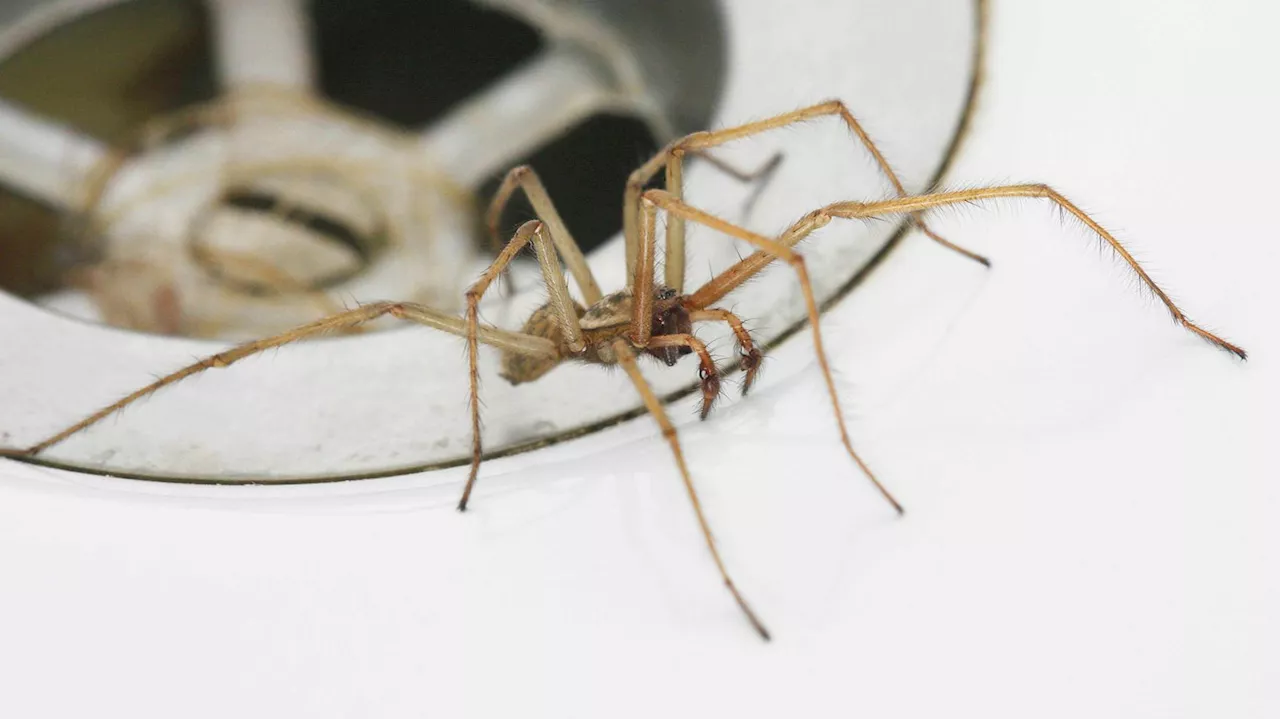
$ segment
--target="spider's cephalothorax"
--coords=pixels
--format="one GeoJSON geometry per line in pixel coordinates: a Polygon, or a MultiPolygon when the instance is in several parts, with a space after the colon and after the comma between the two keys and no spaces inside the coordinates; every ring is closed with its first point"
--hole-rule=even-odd
{"type": "MultiPolygon", "coordinates": [[[[593,364],[616,364],[618,360],[612,344],[618,339],[629,340],[634,312],[633,292],[628,289],[606,295],[589,307],[584,308],[575,303],[584,346],[581,350],[575,351],[565,334],[552,302],[541,306],[532,314],[523,327],[523,333],[546,338],[556,344],[558,357],[536,356],[513,351],[504,352],[501,375],[514,385],[536,380],[565,360],[575,360],[593,364]]],[[[674,336],[685,337],[692,335],[692,321],[689,310],[684,307],[677,292],[671,288],[656,286],[653,293],[652,332],[653,337],[674,336]]],[[[647,353],[672,367],[680,357],[694,352],[688,344],[646,347],[647,353]]]]}
{"type": "MultiPolygon", "coordinates": [[[[652,333],[653,337],[670,336],[687,336],[692,334],[692,322],[689,311],[682,303],[675,289],[659,286],[654,291],[654,309],[652,313],[652,333]]],[[[673,366],[680,357],[692,353],[692,348],[686,345],[681,346],[651,347],[647,350],[649,354],[661,360],[668,366],[673,366]]]]}

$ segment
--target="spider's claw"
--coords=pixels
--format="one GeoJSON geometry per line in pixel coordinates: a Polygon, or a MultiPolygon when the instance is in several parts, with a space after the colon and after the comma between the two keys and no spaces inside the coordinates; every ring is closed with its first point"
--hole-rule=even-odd
{"type": "Polygon", "coordinates": [[[753,348],[750,352],[744,353],[741,358],[740,364],[744,372],[744,377],[741,386],[741,393],[743,397],[747,395],[754,381],[762,360],[762,353],[757,349],[753,348]]]}
{"type": "Polygon", "coordinates": [[[700,413],[700,419],[705,420],[709,415],[715,400],[719,396],[721,387],[719,376],[714,372],[709,372],[704,369],[700,369],[701,386],[703,397],[702,407],[700,413]]]}

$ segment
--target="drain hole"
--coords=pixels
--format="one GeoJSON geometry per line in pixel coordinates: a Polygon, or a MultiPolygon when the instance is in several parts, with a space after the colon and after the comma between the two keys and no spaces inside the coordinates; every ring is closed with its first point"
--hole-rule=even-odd
{"type": "Polygon", "coordinates": [[[377,2],[342,0],[314,0],[312,7],[321,91],[337,102],[365,110],[408,128],[418,128],[443,115],[447,110],[512,71],[542,50],[542,42],[536,30],[506,14],[485,8],[470,0],[384,0],[377,2]]]}
{"type": "MultiPolygon", "coordinates": [[[[487,9],[469,0],[398,0],[376,3],[354,3],[349,0],[317,0],[313,6],[322,91],[337,102],[361,108],[409,128],[421,127],[443,116],[448,110],[513,71],[544,49],[536,30],[505,13],[487,9]]],[[[659,147],[647,126],[633,118],[603,115],[594,117],[519,161],[535,167],[584,253],[602,244],[621,229],[621,197],[627,175],[659,147]]],[[[504,218],[503,239],[508,238],[520,223],[533,217],[532,207],[518,193],[504,218]]],[[[476,191],[481,211],[500,183],[501,174],[488,178],[476,191]]],[[[488,239],[477,236],[486,250],[488,239]]]]}

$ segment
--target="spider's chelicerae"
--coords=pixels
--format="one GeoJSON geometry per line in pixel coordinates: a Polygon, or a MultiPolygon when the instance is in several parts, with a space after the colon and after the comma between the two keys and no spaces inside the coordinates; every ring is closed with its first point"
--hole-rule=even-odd
{"type": "Polygon", "coordinates": [[[682,355],[697,355],[702,396],[701,416],[705,419],[720,391],[720,375],[706,347],[693,333],[695,323],[725,322],[736,337],[741,358],[743,394],[750,389],[762,356],[737,315],[716,306],[729,293],[776,260],[792,267],[803,292],[815,348],[844,448],[898,514],[903,508],[869,470],[850,442],[823,346],[817,308],[804,259],[793,247],[835,218],[853,219],[905,215],[930,238],[985,265],[987,260],[941,238],[925,225],[919,215],[931,208],[1003,198],[1043,198],[1072,214],[1107,243],[1184,328],[1243,359],[1245,351],[1194,324],[1109,232],[1052,188],[1038,183],[910,195],[842,101],[832,101],[737,127],[689,135],[665,147],[629,176],[624,199],[624,238],[630,287],[605,295],[597,285],[584,258],[534,171],[527,166],[511,170],[499,188],[486,217],[494,235],[503,209],[517,188],[525,193],[540,219],[524,223],[466,295],[466,314],[462,319],[410,302],[373,302],[206,358],[161,378],[27,449],[5,451],[12,456],[34,455],[160,388],[210,368],[224,367],[259,352],[318,334],[348,329],[387,315],[466,337],[470,372],[472,460],[458,508],[465,511],[482,459],[477,357],[480,343],[496,347],[502,354],[502,376],[514,384],[535,381],[564,361],[620,366],[626,372],[671,449],[711,556],[728,590],[756,631],[766,640],[770,636],[730,578],[717,549],[682,454],[675,427],[638,368],[637,357],[645,354],[673,366],[682,355]],[[828,114],[838,116],[867,149],[897,192],[898,198],[875,202],[841,201],[810,212],[777,237],[765,237],[692,206],[682,199],[682,163],[687,154],[699,154],[722,144],[828,114]],[[477,314],[481,298],[521,249],[532,242],[550,297],[517,332],[480,324],[477,314]],[[685,222],[694,222],[753,245],[756,251],[690,293],[684,292],[685,222]],[[655,277],[656,216],[660,210],[667,214],[666,261],[662,282],[655,277]],[[568,292],[561,261],[573,277],[587,306],[578,305],[568,292]],[[665,171],[665,189],[644,189],[659,171],[665,171]]]}

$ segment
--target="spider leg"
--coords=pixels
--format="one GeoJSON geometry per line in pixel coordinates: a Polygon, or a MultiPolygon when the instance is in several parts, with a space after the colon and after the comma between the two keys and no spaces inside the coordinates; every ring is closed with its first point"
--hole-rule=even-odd
{"type": "Polygon", "coordinates": [[[726,587],[752,626],[762,638],[768,641],[771,635],[752,610],[734,584],[719,553],[684,459],[676,430],[666,413],[661,402],[641,373],[632,348],[624,341],[616,341],[613,346],[619,363],[632,381],[641,397],[644,404],[659,426],[672,451],[706,544],[726,587]]]}
{"type": "MultiPolygon", "coordinates": [[[[715,146],[734,140],[828,115],[838,115],[848,128],[858,139],[874,160],[878,168],[890,182],[899,196],[909,195],[891,166],[865,130],[852,114],[845,103],[839,100],[831,100],[813,106],[734,128],[700,134],[689,142],[688,149],[697,149],[715,146]]],[[[991,263],[986,258],[946,240],[931,229],[916,215],[912,215],[911,220],[926,236],[945,247],[988,267],[991,263]]]]}
{"type": "MultiPolygon", "coordinates": [[[[630,175],[624,197],[624,235],[627,250],[628,270],[632,269],[639,242],[640,199],[644,187],[659,170],[666,169],[667,189],[676,199],[682,200],[681,165],[685,154],[700,152],[730,142],[820,117],[837,115],[873,158],[879,170],[889,181],[899,197],[909,194],[888,162],[867,133],[842,101],[832,100],[815,105],[731,128],[693,133],[666,146],[630,175]],[[673,172],[677,182],[672,184],[673,172]]],[[[673,255],[672,247],[683,248],[684,219],[672,216],[667,223],[667,285],[682,292],[682,285],[673,283],[673,279],[683,280],[683,254],[673,255]],[[671,261],[673,257],[679,257],[678,264],[671,261]]],[[[932,240],[985,266],[991,266],[986,258],[946,240],[926,225],[916,213],[910,213],[910,221],[932,240]]]]}
{"type": "MultiPolygon", "coordinates": [[[[778,243],[791,247],[835,218],[856,219],[923,211],[936,207],[1003,198],[1038,198],[1047,199],[1079,220],[1113,249],[1143,285],[1151,291],[1167,309],[1177,323],[1214,345],[1243,359],[1247,356],[1246,351],[1195,324],[1155,282],[1119,240],[1092,218],[1051,187],[1041,184],[1029,184],[935,193],[876,202],[840,202],[807,214],[781,235],[778,243]]],[[[717,276],[686,298],[686,306],[704,307],[716,302],[775,260],[775,255],[757,250],[717,276]]]]}
{"type": "MultiPolygon", "coordinates": [[[[478,348],[481,332],[478,314],[479,303],[491,284],[503,271],[523,247],[532,241],[541,267],[550,298],[549,302],[559,320],[564,339],[564,349],[572,353],[582,352],[585,346],[576,310],[565,281],[547,225],[541,221],[536,220],[527,222],[521,226],[496,259],[466,293],[465,333],[468,349],[471,418],[472,422],[472,459],[468,478],[458,505],[458,511],[465,511],[477,478],[482,456],[482,446],[480,426],[478,348]]],[[[588,272],[588,277],[594,287],[594,281],[588,272]]]]}
{"type": "Polygon", "coordinates": [[[740,352],[740,363],[744,372],[744,377],[741,388],[742,395],[746,395],[751,387],[762,360],[762,353],[756,348],[750,335],[742,324],[741,319],[731,312],[716,307],[690,312],[690,318],[692,322],[723,321],[729,325],[737,340],[740,352]]]}
{"type": "Polygon", "coordinates": [[[809,220],[816,225],[825,224],[824,218],[836,217],[854,219],[917,212],[943,206],[1003,198],[1040,198],[1048,200],[1076,218],[1109,245],[1138,278],[1165,306],[1175,321],[1194,334],[1214,345],[1243,359],[1248,356],[1245,350],[1202,328],[1191,320],[1155,282],[1125,247],[1107,230],[1055,190],[1044,184],[1026,184],[943,192],[876,202],[839,202],[813,213],[802,222],[809,220]]]}
{"type": "MultiPolygon", "coordinates": [[[[783,154],[777,152],[759,168],[751,172],[744,172],[721,160],[704,149],[693,149],[688,154],[697,155],[722,172],[741,182],[758,182],[744,203],[743,210],[744,215],[749,211],[772,178],[774,172],[781,163],[783,154]]],[[[685,225],[681,218],[671,218],[668,224],[665,239],[664,285],[683,294],[686,257],[685,248],[685,225]]],[[[683,197],[683,150],[676,150],[672,156],[672,160],[666,164],[665,189],[675,197],[683,197]]]]}
{"type": "MultiPolygon", "coordinates": [[[[900,515],[904,512],[901,505],[878,480],[854,449],[850,440],[824,348],[820,326],[818,309],[805,263],[801,255],[783,244],[769,239],[686,204],[661,190],[648,190],[643,196],[643,211],[646,216],[646,224],[650,222],[655,207],[661,207],[670,215],[678,215],[729,236],[745,241],[775,258],[788,263],[796,272],[805,300],[811,327],[816,354],[828,391],[843,444],[850,456],[885,498],[900,515]]],[[[686,306],[695,311],[704,308],[686,301],[686,306]]],[[[652,236],[647,240],[652,244],[652,236]]]]}
{"type": "Polygon", "coordinates": [[[492,246],[500,251],[503,246],[499,237],[501,216],[516,189],[523,190],[538,217],[546,224],[552,240],[588,304],[598,301],[602,294],[588,266],[584,256],[555,207],[548,192],[534,169],[526,164],[512,169],[507,173],[495,194],[485,215],[486,224],[492,246]]]}
{"type": "MultiPolygon", "coordinates": [[[[693,293],[686,297],[685,304],[690,307],[706,307],[718,301],[776,260],[775,255],[761,250],[757,250],[714,277],[693,293]]],[[[831,217],[819,210],[808,214],[785,231],[775,240],[778,244],[788,247],[793,247],[817,229],[829,224],[831,217]]]]}
{"type": "MultiPolygon", "coordinates": [[[[165,387],[212,368],[224,368],[253,355],[316,335],[344,331],[386,315],[428,326],[457,335],[466,336],[471,331],[461,319],[415,303],[393,302],[379,302],[365,305],[312,322],[274,336],[245,343],[205,358],[160,378],[95,412],[39,442],[24,449],[0,449],[0,454],[11,456],[33,456],[165,387]]],[[[552,342],[543,338],[484,326],[473,334],[478,340],[506,351],[543,355],[558,356],[558,350],[552,342]]]]}

